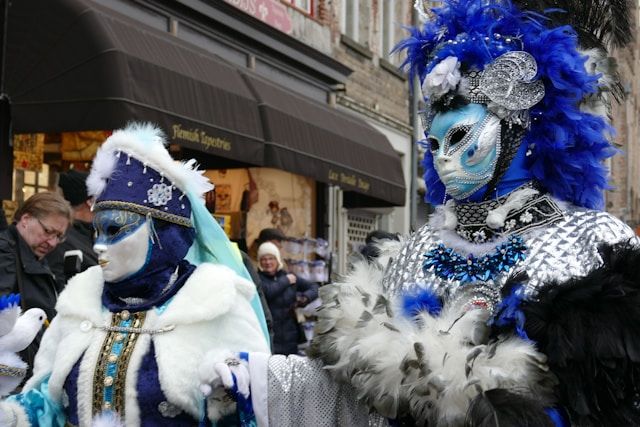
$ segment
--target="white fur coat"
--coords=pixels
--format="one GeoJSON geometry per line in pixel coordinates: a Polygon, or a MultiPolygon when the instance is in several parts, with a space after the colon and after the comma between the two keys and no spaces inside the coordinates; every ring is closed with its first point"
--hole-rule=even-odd
{"type": "MultiPolygon", "coordinates": [[[[204,397],[199,388],[200,382],[198,370],[206,354],[214,358],[217,353],[222,362],[229,352],[244,351],[269,352],[268,347],[250,303],[256,287],[226,267],[210,264],[200,265],[162,313],[152,308],[147,314],[143,328],[156,330],[173,326],[172,331],[153,335],[140,334],[127,368],[125,399],[125,425],[138,426],[142,416],[138,407],[136,386],[138,370],[152,340],[155,348],[160,385],[168,401],[198,420],[202,416],[204,397]]],[[[92,403],[94,371],[106,332],[86,325],[107,326],[111,325],[111,314],[101,304],[103,281],[101,267],[93,267],[73,278],[60,296],[56,309],[58,314],[45,334],[35,361],[34,374],[25,386],[24,391],[37,387],[49,375],[49,394],[54,401],[63,402],[63,385],[75,363],[85,354],[81,362],[78,380],[78,415],[81,426],[90,426],[92,417],[92,403]]],[[[211,420],[220,415],[213,402],[207,402],[211,420]]]]}

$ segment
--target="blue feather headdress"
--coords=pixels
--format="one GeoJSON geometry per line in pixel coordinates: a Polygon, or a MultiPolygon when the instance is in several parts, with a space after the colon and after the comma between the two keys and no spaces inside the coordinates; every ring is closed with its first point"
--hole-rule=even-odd
{"type": "MultiPolygon", "coordinates": [[[[533,57],[537,65],[536,79],[544,84],[544,97],[527,111],[527,130],[522,143],[527,145],[529,153],[526,159],[526,167],[531,177],[556,198],[587,208],[599,209],[603,208],[603,190],[609,188],[607,180],[608,172],[602,161],[616,153],[609,141],[614,132],[606,120],[606,115],[587,111],[584,102],[601,92],[599,80],[603,76],[595,72],[589,72],[585,66],[588,56],[579,50],[577,32],[569,25],[551,27],[547,26],[551,21],[543,13],[521,10],[509,0],[445,0],[442,7],[433,9],[433,19],[426,23],[422,29],[413,28],[409,37],[400,43],[396,49],[406,51],[410,77],[418,76],[421,82],[442,61],[453,56],[458,59],[462,73],[472,70],[482,71],[496,59],[507,52],[524,51],[533,57]]],[[[432,154],[427,150],[424,161],[425,179],[427,190],[426,198],[429,203],[441,204],[445,198],[445,188],[434,169],[432,154]]]]}

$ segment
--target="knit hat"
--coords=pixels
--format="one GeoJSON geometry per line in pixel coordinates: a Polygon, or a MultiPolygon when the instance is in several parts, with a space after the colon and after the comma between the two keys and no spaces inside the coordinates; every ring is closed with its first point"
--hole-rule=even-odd
{"type": "Polygon", "coordinates": [[[279,241],[287,240],[286,237],[282,231],[276,228],[264,228],[259,234],[258,238],[258,242],[266,242],[274,240],[279,241]]]}
{"type": "Polygon", "coordinates": [[[61,173],[59,177],[59,186],[62,190],[64,198],[73,206],[79,205],[85,202],[89,197],[87,190],[86,181],[89,173],[75,170],[72,169],[67,172],[61,173]]]}
{"type": "MultiPolygon", "coordinates": [[[[257,258],[259,262],[262,257],[266,255],[271,255],[275,257],[278,263],[278,271],[284,268],[281,258],[280,251],[276,245],[270,242],[265,242],[260,245],[258,249],[258,253],[257,258]]],[[[261,265],[258,265],[258,268],[262,271],[261,265]]]]}

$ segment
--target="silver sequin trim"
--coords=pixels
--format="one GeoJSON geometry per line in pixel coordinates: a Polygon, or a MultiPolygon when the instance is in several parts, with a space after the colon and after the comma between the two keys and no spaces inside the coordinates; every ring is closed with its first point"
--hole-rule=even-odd
{"type": "Polygon", "coordinates": [[[357,394],[351,386],[340,384],[335,381],[327,370],[323,369],[320,361],[296,356],[288,356],[274,355],[269,360],[269,372],[268,376],[269,386],[269,424],[274,426],[283,427],[314,426],[312,427],[359,426],[381,427],[389,425],[386,419],[376,414],[369,414],[369,409],[356,401],[357,394]]]}
{"type": "MultiPolygon", "coordinates": [[[[602,261],[598,253],[598,246],[602,243],[614,243],[633,238],[640,244],[639,240],[627,225],[607,213],[574,207],[562,211],[563,217],[549,226],[537,229],[523,235],[525,243],[529,249],[527,257],[517,268],[526,272],[529,278],[525,288],[528,295],[535,295],[536,291],[542,284],[554,281],[563,282],[572,277],[584,275],[600,265],[602,261]]],[[[388,295],[397,295],[418,287],[433,286],[446,299],[457,299],[459,290],[465,288],[468,292],[470,287],[461,287],[458,281],[445,281],[429,271],[425,273],[422,268],[423,254],[441,242],[437,231],[426,224],[407,241],[394,261],[389,265],[383,281],[383,288],[388,295]]],[[[507,274],[497,278],[498,287],[502,286],[507,278],[507,274]]]]}

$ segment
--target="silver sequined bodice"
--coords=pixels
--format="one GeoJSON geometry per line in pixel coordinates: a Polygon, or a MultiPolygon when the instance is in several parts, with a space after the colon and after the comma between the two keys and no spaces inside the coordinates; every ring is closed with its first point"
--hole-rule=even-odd
{"type": "Polygon", "coordinates": [[[562,209],[563,217],[556,222],[522,235],[527,248],[527,257],[517,265],[510,272],[499,275],[493,283],[476,283],[471,286],[461,286],[460,282],[441,279],[432,271],[423,271],[424,254],[443,241],[439,231],[428,225],[423,226],[405,243],[397,257],[390,263],[383,282],[383,287],[387,295],[398,295],[405,292],[409,292],[416,287],[432,287],[447,299],[464,298],[463,293],[469,298],[474,294],[485,294],[493,289],[498,291],[510,275],[517,271],[526,272],[528,279],[525,284],[525,292],[530,295],[535,295],[537,289],[544,283],[564,281],[572,277],[584,275],[600,264],[601,259],[598,253],[598,246],[603,243],[613,243],[634,238],[634,233],[627,225],[607,213],[574,207],[562,209]]]}

